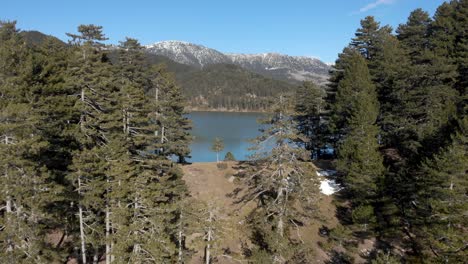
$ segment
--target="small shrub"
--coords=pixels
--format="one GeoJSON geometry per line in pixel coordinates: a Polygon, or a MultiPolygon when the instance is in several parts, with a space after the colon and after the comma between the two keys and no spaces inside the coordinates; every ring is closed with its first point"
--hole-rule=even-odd
{"type": "Polygon", "coordinates": [[[385,253],[381,251],[379,251],[375,257],[375,258],[371,260],[371,263],[374,264],[396,264],[401,263],[400,259],[398,257],[391,254],[389,252],[385,253]]]}
{"type": "Polygon", "coordinates": [[[217,168],[220,170],[224,170],[228,168],[228,165],[226,163],[222,162],[218,163],[217,164],[217,168]]]}
{"type": "Polygon", "coordinates": [[[236,161],[236,160],[232,152],[227,152],[224,158],[224,161],[236,161]]]}

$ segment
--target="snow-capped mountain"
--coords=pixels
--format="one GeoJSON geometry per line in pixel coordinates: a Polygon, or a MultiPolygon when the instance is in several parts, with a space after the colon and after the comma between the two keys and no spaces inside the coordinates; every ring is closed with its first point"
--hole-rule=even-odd
{"type": "Polygon", "coordinates": [[[318,59],[304,56],[292,56],[275,53],[265,53],[263,54],[228,54],[233,64],[239,65],[244,68],[257,73],[273,77],[277,79],[283,79],[299,81],[312,80],[318,83],[323,83],[327,80],[330,67],[318,59]]]}
{"type": "Polygon", "coordinates": [[[275,53],[253,54],[225,54],[216,50],[199,45],[180,41],[163,41],[150,45],[146,46],[148,52],[153,54],[165,56],[179,63],[196,67],[201,68],[208,65],[224,63],[225,64],[234,64],[253,72],[275,78],[280,80],[297,81],[311,80],[317,83],[324,83],[327,79],[330,66],[326,64],[318,59],[304,56],[292,56],[275,53]]]}
{"type": "Polygon", "coordinates": [[[207,65],[213,64],[224,63],[229,63],[230,59],[224,54],[213,49],[208,48],[203,46],[181,41],[165,41],[161,42],[158,42],[154,44],[146,46],[148,52],[158,55],[162,55],[182,64],[198,67],[203,67],[207,65]]]}

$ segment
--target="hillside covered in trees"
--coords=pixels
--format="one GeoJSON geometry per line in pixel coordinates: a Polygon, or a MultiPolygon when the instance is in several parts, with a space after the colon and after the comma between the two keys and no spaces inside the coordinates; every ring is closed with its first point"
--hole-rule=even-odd
{"type": "Polygon", "coordinates": [[[258,74],[232,64],[214,64],[201,68],[186,65],[175,62],[166,57],[155,55],[150,53],[146,53],[150,62],[157,64],[163,63],[167,65],[169,71],[174,72],[176,82],[180,87],[189,105],[189,110],[216,110],[239,111],[267,111],[277,96],[281,93],[292,93],[295,89],[297,84],[271,78],[271,77],[258,74]]]}
{"type": "MultiPolygon", "coordinates": [[[[266,108],[268,104],[249,93],[256,86],[270,87],[259,95],[275,99],[258,137],[253,141],[256,152],[249,161],[229,162],[229,193],[221,192],[225,202],[230,200],[229,208],[210,196],[204,201],[196,198],[218,190],[201,191],[214,183],[198,181],[195,173],[210,173],[201,166],[181,167],[184,159],[190,156],[190,122],[185,115],[185,92],[176,84],[174,75],[163,65],[154,63],[162,58],[147,56],[137,39],[125,38],[117,49],[103,45],[106,38],[100,25],[80,25],[77,33],[68,33],[71,42],[66,45],[54,38],[32,41],[16,28],[16,22],[0,21],[0,263],[317,263],[402,263],[465,263],[468,256],[468,233],[466,223],[468,207],[468,119],[467,115],[468,57],[468,0],[454,0],[441,4],[433,17],[421,9],[416,9],[395,30],[370,16],[364,18],[349,43],[338,56],[326,90],[308,81],[294,88],[294,93],[283,93],[282,87],[273,89],[269,81],[231,65],[208,67],[201,72],[187,72],[206,93],[223,93],[227,101],[203,98],[214,107],[266,108]],[[321,176],[337,182],[338,192],[328,199],[327,206],[335,209],[333,226],[323,214],[323,196],[320,192],[321,176]],[[246,98],[237,98],[226,90],[225,79],[251,80],[251,84],[238,84],[246,98]],[[219,247],[221,240],[241,236],[233,247],[219,247]],[[183,170],[190,174],[190,186],[184,182],[183,170]],[[272,147],[267,152],[263,146],[267,140],[272,147]],[[228,214],[220,211],[240,206],[228,214]],[[189,187],[198,191],[191,194],[189,187]]],[[[228,166],[220,161],[206,166],[222,175],[228,166]]]]}
{"type": "MultiPolygon", "coordinates": [[[[147,66],[158,65],[164,64],[171,73],[175,82],[179,87],[188,104],[188,110],[214,110],[237,111],[266,111],[269,107],[274,99],[281,93],[293,92],[298,82],[287,82],[282,80],[278,80],[266,75],[261,75],[232,64],[214,64],[201,68],[178,63],[164,56],[152,54],[142,47],[142,51],[144,55],[147,66]]],[[[57,38],[43,34],[37,31],[22,31],[20,34],[29,46],[37,46],[49,39],[53,39],[58,43],[68,44],[62,42],[57,38]]],[[[110,46],[106,48],[109,50],[108,58],[112,61],[117,61],[119,46],[110,46]]]]}

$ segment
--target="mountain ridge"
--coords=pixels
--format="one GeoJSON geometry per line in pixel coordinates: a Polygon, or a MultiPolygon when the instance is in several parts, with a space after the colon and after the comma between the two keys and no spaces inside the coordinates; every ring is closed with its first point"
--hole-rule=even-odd
{"type": "Polygon", "coordinates": [[[232,64],[237,65],[247,70],[269,77],[279,80],[295,83],[305,81],[312,81],[318,84],[326,84],[328,77],[328,73],[331,68],[329,65],[316,58],[307,56],[294,56],[273,52],[254,54],[230,53],[224,53],[214,49],[205,46],[184,41],[171,40],[167,41],[161,41],[145,46],[148,53],[164,56],[176,62],[200,68],[215,64],[232,64]]]}

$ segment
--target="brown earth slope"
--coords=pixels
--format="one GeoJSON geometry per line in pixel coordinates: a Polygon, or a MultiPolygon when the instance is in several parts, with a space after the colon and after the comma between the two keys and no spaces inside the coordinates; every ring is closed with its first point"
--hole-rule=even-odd
{"type": "MultiPolygon", "coordinates": [[[[230,195],[239,185],[233,176],[237,173],[234,168],[237,163],[229,161],[227,170],[218,169],[215,162],[212,163],[195,163],[183,166],[184,178],[191,194],[193,198],[202,202],[214,204],[220,208],[220,217],[228,222],[229,230],[220,239],[218,250],[214,253],[217,257],[218,263],[246,263],[242,255],[242,243],[248,243],[248,232],[244,225],[245,216],[256,206],[253,202],[244,206],[240,204],[236,204],[234,199],[230,195]]],[[[324,225],[332,229],[338,222],[335,216],[336,209],[332,202],[332,196],[322,195],[320,205],[320,216],[309,224],[299,229],[297,233],[300,235],[301,239],[312,245],[316,245],[315,249],[316,263],[324,263],[328,258],[327,254],[317,245],[319,241],[323,242],[326,240],[319,235],[319,228],[324,225]]],[[[189,244],[188,246],[198,251],[193,257],[190,263],[194,264],[203,263],[203,249],[198,246],[189,244]]]]}

